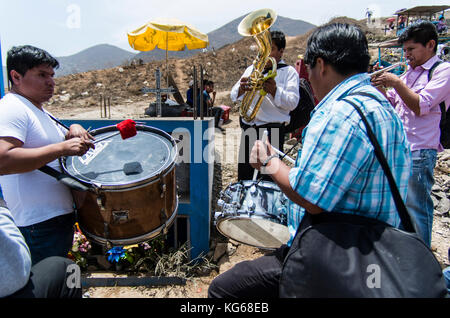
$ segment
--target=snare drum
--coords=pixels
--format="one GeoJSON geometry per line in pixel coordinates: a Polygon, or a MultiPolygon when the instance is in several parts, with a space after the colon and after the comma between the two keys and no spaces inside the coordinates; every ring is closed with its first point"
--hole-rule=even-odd
{"type": "MultiPolygon", "coordinates": [[[[175,175],[175,163],[177,155],[177,148],[175,140],[165,132],[155,128],[136,124],[137,135],[123,140],[120,134],[96,143],[95,150],[91,149],[83,156],[71,156],[62,158],[61,163],[65,172],[82,183],[88,186],[90,190],[86,192],[76,192],[74,196],[77,205],[78,221],[82,232],[90,239],[100,244],[123,245],[139,243],[150,239],[166,231],[176,217],[178,206],[175,175]]],[[[116,126],[108,126],[90,132],[97,139],[102,139],[117,132],[116,126]]]]}
{"type": "Polygon", "coordinates": [[[252,181],[248,180],[231,184],[224,190],[220,193],[220,197],[217,203],[218,209],[215,214],[215,219],[216,227],[221,234],[238,242],[263,249],[272,250],[277,248],[286,243],[289,239],[289,232],[287,226],[287,220],[288,200],[275,183],[264,181],[252,181]]]}

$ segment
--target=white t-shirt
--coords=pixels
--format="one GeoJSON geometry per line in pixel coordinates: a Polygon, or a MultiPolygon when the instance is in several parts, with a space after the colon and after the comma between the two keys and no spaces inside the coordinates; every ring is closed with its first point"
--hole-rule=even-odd
{"type": "MultiPolygon", "coordinates": [[[[243,120],[244,123],[258,126],[269,123],[283,123],[288,124],[290,121],[289,113],[298,106],[299,97],[299,76],[296,70],[291,66],[287,66],[277,70],[277,74],[275,80],[277,87],[275,98],[270,94],[267,94],[262,102],[259,110],[251,124],[243,120]]],[[[245,94],[241,95],[238,99],[238,94],[240,83],[240,78],[232,88],[230,95],[232,101],[242,100],[245,94]]],[[[251,66],[249,66],[241,77],[249,77],[254,68],[252,64],[251,66]]],[[[260,96],[258,92],[252,102],[252,107],[255,105],[260,96]]],[[[280,63],[284,63],[284,61],[280,61],[280,63]]]]}
{"type": "MultiPolygon", "coordinates": [[[[54,178],[38,170],[30,172],[0,176],[0,183],[4,197],[18,227],[27,226],[41,222],[57,216],[67,214],[73,211],[73,200],[69,189],[54,178]]],[[[24,142],[23,148],[36,148],[64,141],[64,133],[50,117],[25,98],[17,94],[9,93],[0,100],[0,137],[12,137],[24,142]]],[[[55,160],[48,165],[61,172],[59,160],[55,160]]]]}

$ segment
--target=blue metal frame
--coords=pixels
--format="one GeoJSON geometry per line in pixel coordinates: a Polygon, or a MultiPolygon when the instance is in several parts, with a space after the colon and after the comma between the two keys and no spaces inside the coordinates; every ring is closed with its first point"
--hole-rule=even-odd
{"type": "MultiPolygon", "coordinates": [[[[381,52],[381,47],[378,47],[378,60],[379,66],[387,67],[388,66],[392,64],[382,60],[381,57],[382,53],[381,52]]],[[[401,48],[401,52],[400,61],[404,61],[404,52],[402,48],[402,45],[397,44],[389,47],[390,48],[401,48]]],[[[395,68],[395,70],[391,70],[390,72],[395,73],[393,74],[399,75],[403,73],[399,68],[395,68]]],[[[382,47],[385,48],[389,48],[387,47],[382,47]]]]}
{"type": "Polygon", "coordinates": [[[4,84],[3,75],[4,77],[3,70],[2,58],[1,51],[1,40],[0,42],[0,68],[1,72],[0,81],[0,98],[2,98],[3,97],[5,93],[4,88],[4,84]]]}
{"type": "MultiPolygon", "coordinates": [[[[204,137],[205,131],[213,131],[214,123],[212,118],[203,120],[181,119],[176,119],[170,120],[166,119],[158,119],[146,120],[136,119],[137,122],[141,122],[145,125],[157,128],[167,132],[172,132],[181,128],[189,131],[191,138],[190,183],[190,200],[186,203],[180,202],[178,208],[178,215],[182,215],[189,216],[189,232],[191,249],[190,253],[192,260],[201,254],[205,255],[209,250],[212,190],[213,172],[214,166],[213,157],[206,160],[204,157],[205,149],[211,145],[208,137],[204,137]]],[[[80,124],[86,129],[90,128],[94,129],[117,124],[122,120],[61,120],[65,125],[69,126],[74,123],[80,124]]]]}
{"type": "MultiPolygon", "coordinates": [[[[2,59],[1,50],[1,38],[0,40],[0,71],[1,69],[0,76],[0,99],[4,96],[5,92],[4,92],[3,69],[2,59]]],[[[3,195],[2,193],[1,186],[0,188],[0,199],[3,199],[3,195]]]]}

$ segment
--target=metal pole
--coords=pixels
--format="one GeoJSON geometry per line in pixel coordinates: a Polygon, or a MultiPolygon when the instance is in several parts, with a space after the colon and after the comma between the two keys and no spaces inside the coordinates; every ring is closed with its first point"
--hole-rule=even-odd
{"type": "Polygon", "coordinates": [[[161,85],[160,87],[161,74],[159,69],[158,67],[155,74],[156,76],[156,99],[157,113],[157,117],[162,117],[162,113],[161,96],[161,85]]]}
{"type": "Polygon", "coordinates": [[[168,32],[166,32],[166,80],[167,88],[169,87],[168,70],[168,32]]]}
{"type": "Polygon", "coordinates": [[[100,95],[100,118],[103,118],[103,112],[102,103],[103,103],[102,99],[102,95],[100,95]]]}
{"type": "Polygon", "coordinates": [[[1,50],[1,40],[0,42],[0,76],[0,98],[2,98],[3,97],[5,93],[4,88],[4,81],[3,76],[4,78],[3,69],[2,59],[1,50]]]}
{"type": "Polygon", "coordinates": [[[193,89],[193,109],[194,107],[193,114],[194,120],[198,119],[197,118],[197,109],[198,105],[197,104],[198,96],[197,89],[198,91],[197,73],[196,66],[193,66],[193,82],[194,80],[193,89]]]}
{"type": "Polygon", "coordinates": [[[104,113],[106,119],[107,116],[107,107],[106,96],[103,95],[103,99],[104,113]]]}
{"type": "Polygon", "coordinates": [[[203,95],[204,86],[203,81],[203,68],[201,64],[200,67],[200,86],[201,84],[200,93],[200,117],[202,121],[204,118],[204,112],[203,95]]]}
{"type": "Polygon", "coordinates": [[[111,116],[111,97],[108,97],[108,117],[110,120],[111,116]]]}

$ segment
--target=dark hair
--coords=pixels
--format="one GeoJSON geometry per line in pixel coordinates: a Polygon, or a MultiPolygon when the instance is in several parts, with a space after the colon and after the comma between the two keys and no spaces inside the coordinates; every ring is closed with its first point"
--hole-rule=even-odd
{"type": "Polygon", "coordinates": [[[411,24],[400,36],[398,40],[399,45],[403,45],[407,41],[412,40],[413,42],[422,44],[424,47],[431,40],[435,41],[434,51],[437,52],[438,36],[436,28],[434,24],[428,21],[422,21],[420,22],[411,24]]]}
{"type": "Polygon", "coordinates": [[[36,47],[28,45],[13,47],[8,51],[7,56],[7,68],[8,78],[13,86],[13,82],[10,74],[12,70],[16,71],[23,76],[24,76],[27,71],[37,66],[42,65],[48,65],[54,68],[59,68],[59,62],[54,58],[46,51],[36,47]]]}
{"type": "Polygon", "coordinates": [[[271,36],[272,42],[276,45],[279,50],[284,49],[285,49],[286,45],[286,41],[284,33],[280,31],[271,31],[271,36]]]}
{"type": "Polygon", "coordinates": [[[309,38],[304,58],[306,64],[310,65],[310,67],[314,67],[316,63],[317,58],[322,58],[326,63],[331,65],[339,74],[346,75],[356,72],[360,73],[367,72],[370,59],[367,40],[361,29],[355,25],[336,23],[332,23],[317,28],[309,38]]]}

